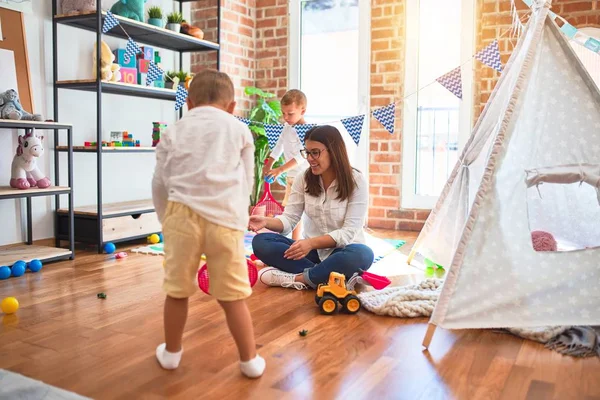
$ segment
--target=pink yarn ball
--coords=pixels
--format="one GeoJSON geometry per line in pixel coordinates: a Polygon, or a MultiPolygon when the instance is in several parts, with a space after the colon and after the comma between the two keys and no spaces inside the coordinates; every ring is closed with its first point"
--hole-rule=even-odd
{"type": "Polygon", "coordinates": [[[547,232],[543,231],[534,231],[531,233],[533,246],[535,251],[542,252],[553,252],[557,251],[557,243],[553,235],[547,232]]]}

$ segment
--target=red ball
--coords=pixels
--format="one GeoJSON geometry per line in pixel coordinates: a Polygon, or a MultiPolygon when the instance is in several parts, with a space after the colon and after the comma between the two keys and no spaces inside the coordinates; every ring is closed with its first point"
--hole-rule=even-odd
{"type": "Polygon", "coordinates": [[[553,236],[553,235],[547,232],[543,231],[534,231],[531,233],[533,246],[535,251],[542,252],[553,252],[557,251],[557,242],[553,236]]]}

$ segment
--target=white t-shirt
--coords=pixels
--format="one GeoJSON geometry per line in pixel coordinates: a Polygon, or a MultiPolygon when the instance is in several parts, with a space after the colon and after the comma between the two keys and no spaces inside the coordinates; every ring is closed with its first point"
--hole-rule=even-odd
{"type": "Polygon", "coordinates": [[[293,126],[286,124],[283,129],[282,133],[278,139],[274,148],[270,155],[274,160],[278,160],[283,153],[286,164],[290,160],[295,159],[298,165],[294,168],[287,171],[287,177],[294,178],[300,173],[305,171],[308,167],[308,162],[301,156],[300,152],[303,148],[303,144],[298,136],[296,130],[293,126]]]}
{"type": "Polygon", "coordinates": [[[168,201],[178,202],[186,205],[208,221],[232,229],[246,231],[249,218],[249,198],[254,178],[254,142],[250,131],[246,125],[227,112],[214,107],[205,106],[192,109],[179,121],[168,129],[162,136],[156,150],[156,166],[152,183],[153,191],[153,200],[159,220],[162,221],[168,201]]]}
{"type": "MultiPolygon", "coordinates": [[[[320,196],[314,197],[307,193],[305,189],[305,178],[304,174],[299,175],[292,185],[290,197],[283,214],[277,217],[283,224],[283,235],[288,235],[295,227],[302,218],[304,226],[303,233],[305,239],[326,235],[332,237],[336,243],[336,247],[341,248],[353,243],[365,244],[364,228],[368,209],[368,186],[363,174],[353,169],[353,176],[357,186],[348,199],[341,201],[337,198],[337,180],[334,180],[327,190],[323,190],[320,196]]],[[[318,249],[319,258],[323,261],[332,253],[334,249],[318,249]]],[[[321,178],[321,187],[324,187],[321,178]]]]}

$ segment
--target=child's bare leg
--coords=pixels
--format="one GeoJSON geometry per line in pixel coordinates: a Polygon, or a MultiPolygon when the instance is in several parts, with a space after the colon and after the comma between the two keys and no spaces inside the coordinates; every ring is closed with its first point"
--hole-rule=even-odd
{"type": "Polygon", "coordinates": [[[302,236],[302,221],[299,221],[292,233],[292,239],[296,241],[302,239],[301,234],[302,236]]]}
{"type": "Polygon", "coordinates": [[[265,363],[264,359],[257,355],[254,333],[251,316],[245,300],[229,301],[219,301],[219,303],[224,310],[226,317],[229,329],[236,343],[240,357],[242,373],[251,378],[256,378],[261,376],[265,368],[265,363]]]}
{"type": "Polygon", "coordinates": [[[166,296],[164,308],[164,321],[165,343],[159,345],[156,351],[157,358],[162,367],[166,369],[173,369],[177,368],[181,359],[182,351],[182,341],[183,331],[186,323],[188,311],[188,298],[179,299],[166,296]]]}

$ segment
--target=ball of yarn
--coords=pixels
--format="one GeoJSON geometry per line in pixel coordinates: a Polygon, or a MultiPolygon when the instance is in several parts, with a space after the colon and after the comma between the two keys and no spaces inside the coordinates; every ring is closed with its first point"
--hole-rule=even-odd
{"type": "Polygon", "coordinates": [[[557,243],[553,235],[547,232],[543,231],[534,231],[530,234],[532,235],[532,240],[533,246],[535,251],[542,252],[547,252],[551,251],[553,252],[557,251],[557,243]]]}

